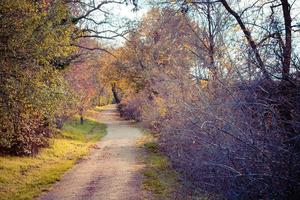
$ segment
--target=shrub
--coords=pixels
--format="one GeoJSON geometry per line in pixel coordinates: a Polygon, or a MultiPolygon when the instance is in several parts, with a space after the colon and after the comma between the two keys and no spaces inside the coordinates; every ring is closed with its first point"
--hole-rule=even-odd
{"type": "Polygon", "coordinates": [[[71,23],[65,23],[62,27],[61,22],[65,20],[69,15],[69,9],[65,2],[61,1],[54,1],[51,3],[38,3],[31,1],[16,0],[14,1],[5,0],[1,1],[0,10],[1,15],[0,26],[5,28],[0,30],[0,69],[0,152],[21,155],[35,154],[39,148],[48,144],[47,139],[51,134],[51,130],[56,116],[64,115],[72,96],[64,80],[63,73],[59,64],[61,60],[65,60],[76,51],[76,48],[70,45],[74,27],[71,23]]]}
{"type": "Polygon", "coordinates": [[[159,135],[160,148],[167,154],[176,169],[181,172],[188,182],[192,182],[195,189],[200,189],[215,194],[219,194],[227,199],[297,199],[300,190],[299,185],[300,171],[298,167],[300,163],[299,155],[299,143],[298,136],[300,109],[295,106],[299,100],[299,88],[288,88],[288,93],[282,96],[280,83],[271,85],[260,82],[226,83],[210,85],[200,89],[197,85],[184,89],[188,98],[178,98],[174,105],[174,98],[159,92],[155,98],[151,99],[138,108],[144,121],[150,127],[156,130],[159,135]],[[285,105],[291,105],[292,117],[288,123],[283,121],[281,110],[283,101],[285,105]],[[161,110],[163,106],[165,110],[162,115],[161,110]],[[163,99],[158,103],[157,98],[163,99]]]}
{"type": "Polygon", "coordinates": [[[142,97],[137,97],[135,98],[130,98],[122,100],[121,103],[118,104],[117,108],[120,113],[120,116],[128,120],[132,120],[141,121],[141,114],[140,110],[142,106],[144,99],[143,101],[142,97]]]}

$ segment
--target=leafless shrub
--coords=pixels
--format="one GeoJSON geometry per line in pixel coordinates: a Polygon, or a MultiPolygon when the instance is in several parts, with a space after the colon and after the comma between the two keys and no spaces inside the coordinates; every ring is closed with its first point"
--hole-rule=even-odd
{"type": "MultiPolygon", "coordinates": [[[[214,88],[214,95],[208,95],[207,91],[203,90],[198,93],[196,101],[185,101],[169,114],[170,118],[166,121],[161,135],[161,145],[168,154],[175,166],[187,176],[195,185],[214,192],[219,193],[230,199],[258,199],[262,198],[273,199],[296,199],[299,194],[299,145],[298,134],[290,137],[280,117],[280,102],[283,97],[276,93],[276,86],[263,89],[257,84],[252,83],[242,88],[236,85],[214,88]]],[[[294,108],[293,127],[296,131],[299,121],[299,109],[294,108]]],[[[295,105],[292,99],[297,99],[295,90],[290,92],[289,104],[295,105]]]]}

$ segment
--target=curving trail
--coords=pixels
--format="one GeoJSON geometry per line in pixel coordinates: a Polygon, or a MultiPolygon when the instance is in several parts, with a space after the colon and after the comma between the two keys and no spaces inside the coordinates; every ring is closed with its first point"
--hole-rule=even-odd
{"type": "Polygon", "coordinates": [[[121,120],[114,106],[110,105],[105,108],[105,110],[97,114],[97,118],[99,121],[107,124],[107,134],[95,147],[88,156],[83,159],[64,175],[60,181],[55,184],[49,192],[42,195],[39,199],[42,200],[98,200],[135,200],[142,199],[140,170],[141,166],[136,159],[139,152],[138,148],[135,146],[137,141],[142,134],[140,130],[136,128],[128,121],[121,120]]]}

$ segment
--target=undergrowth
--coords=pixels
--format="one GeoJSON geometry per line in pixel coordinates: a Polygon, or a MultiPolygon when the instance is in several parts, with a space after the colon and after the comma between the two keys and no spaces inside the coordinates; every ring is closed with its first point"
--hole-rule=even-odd
{"type": "Polygon", "coordinates": [[[202,192],[192,190],[180,180],[180,174],[176,170],[172,168],[171,163],[167,156],[162,152],[160,150],[157,142],[155,137],[151,134],[145,131],[142,139],[138,142],[138,146],[144,149],[145,151],[142,157],[142,161],[144,162],[143,177],[143,187],[146,191],[150,193],[151,199],[160,200],[182,199],[187,200],[204,200],[215,199],[210,197],[202,192]]]}
{"type": "Polygon", "coordinates": [[[80,124],[78,119],[74,117],[74,119],[65,124],[60,134],[51,140],[51,144],[49,148],[42,149],[37,156],[33,157],[4,156],[0,156],[0,199],[5,200],[32,199],[38,196],[42,191],[46,191],[53,183],[60,179],[61,175],[73,166],[77,160],[87,154],[91,145],[102,138],[106,133],[106,126],[98,122],[92,118],[85,119],[84,124],[80,124]]]}
{"type": "Polygon", "coordinates": [[[144,137],[139,141],[139,146],[145,149],[145,153],[142,158],[146,168],[143,169],[143,188],[147,191],[151,193],[151,196],[156,199],[171,199],[174,192],[180,185],[178,179],[177,173],[172,169],[168,160],[166,156],[159,152],[158,146],[153,136],[149,133],[145,133],[144,137]]]}

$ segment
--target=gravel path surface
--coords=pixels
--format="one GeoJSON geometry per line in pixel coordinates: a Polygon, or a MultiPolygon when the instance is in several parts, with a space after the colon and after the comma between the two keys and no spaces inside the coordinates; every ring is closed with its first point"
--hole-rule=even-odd
{"type": "Polygon", "coordinates": [[[139,150],[136,146],[136,142],[142,134],[140,130],[132,125],[130,121],[125,121],[120,119],[115,107],[113,105],[105,107],[105,110],[96,115],[99,121],[107,124],[107,135],[99,142],[95,146],[89,155],[84,158],[63,176],[61,180],[53,185],[49,192],[43,194],[39,199],[42,200],[89,200],[137,200],[142,199],[140,170],[142,165],[138,163],[137,158],[139,150]]]}

